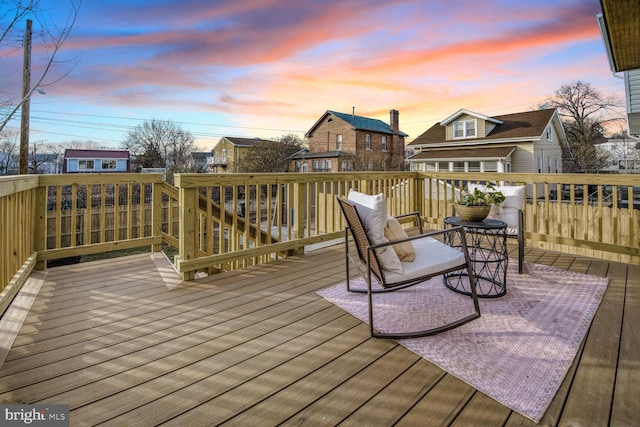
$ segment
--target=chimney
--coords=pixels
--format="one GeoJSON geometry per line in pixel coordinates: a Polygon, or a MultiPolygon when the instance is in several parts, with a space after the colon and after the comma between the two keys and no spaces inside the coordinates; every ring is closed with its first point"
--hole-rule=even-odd
{"type": "Polygon", "coordinates": [[[399,114],[398,110],[392,109],[394,110],[390,110],[390,127],[393,134],[395,135],[399,134],[399,114]]]}

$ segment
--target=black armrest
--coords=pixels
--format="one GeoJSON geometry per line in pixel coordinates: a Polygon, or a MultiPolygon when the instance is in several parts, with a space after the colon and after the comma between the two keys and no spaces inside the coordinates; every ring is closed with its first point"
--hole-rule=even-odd
{"type": "Polygon", "coordinates": [[[370,250],[376,249],[400,243],[407,242],[428,237],[432,237],[440,235],[444,235],[454,233],[460,234],[460,238],[464,240],[465,231],[463,226],[456,226],[443,230],[439,230],[431,231],[427,233],[421,234],[414,236],[410,236],[406,238],[368,246],[367,249],[370,250]]]}
{"type": "Polygon", "coordinates": [[[420,215],[418,211],[414,212],[408,213],[395,216],[393,216],[397,219],[407,218],[408,217],[415,216],[415,221],[416,221],[419,228],[419,231],[421,235],[423,232],[423,228],[421,219],[420,215]]]}

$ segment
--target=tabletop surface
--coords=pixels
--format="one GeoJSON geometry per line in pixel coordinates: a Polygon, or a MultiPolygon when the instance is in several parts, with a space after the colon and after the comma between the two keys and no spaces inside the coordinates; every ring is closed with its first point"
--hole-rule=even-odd
{"type": "Polygon", "coordinates": [[[506,228],[507,224],[503,221],[492,219],[485,219],[480,222],[471,222],[462,220],[460,217],[455,216],[451,217],[446,217],[443,221],[447,224],[457,226],[462,226],[470,228],[489,229],[497,229],[506,228]]]}

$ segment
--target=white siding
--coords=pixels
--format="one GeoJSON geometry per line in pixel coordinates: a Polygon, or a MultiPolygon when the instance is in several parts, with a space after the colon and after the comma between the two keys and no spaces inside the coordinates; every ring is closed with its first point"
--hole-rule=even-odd
{"type": "Polygon", "coordinates": [[[629,71],[625,73],[625,83],[627,95],[627,111],[630,113],[640,113],[640,69],[636,70],[629,71]]]}

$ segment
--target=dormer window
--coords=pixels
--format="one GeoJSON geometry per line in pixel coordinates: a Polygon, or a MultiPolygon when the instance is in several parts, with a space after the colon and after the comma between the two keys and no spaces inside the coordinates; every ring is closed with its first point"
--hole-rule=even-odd
{"type": "Polygon", "coordinates": [[[458,121],[454,121],[453,126],[453,134],[454,138],[467,138],[476,137],[476,120],[462,120],[458,121]]]}

